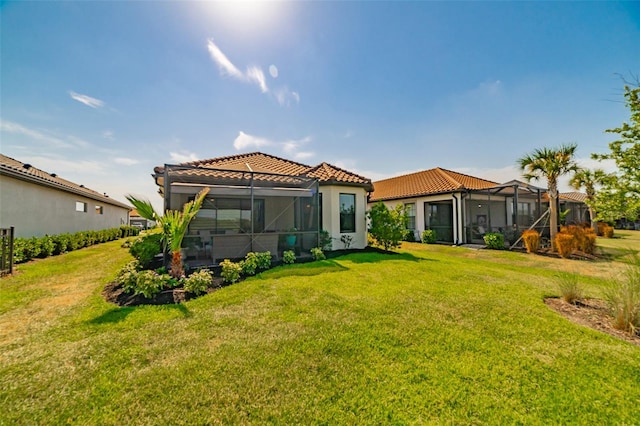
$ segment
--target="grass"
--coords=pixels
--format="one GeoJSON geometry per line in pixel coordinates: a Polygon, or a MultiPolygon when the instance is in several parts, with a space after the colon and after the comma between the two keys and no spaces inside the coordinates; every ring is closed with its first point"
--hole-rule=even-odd
{"type": "MultiPolygon", "coordinates": [[[[543,304],[543,297],[558,294],[556,274],[577,271],[586,296],[602,294],[611,271],[624,267],[613,261],[590,263],[523,254],[407,243],[398,255],[361,253],[318,262],[280,267],[181,305],[119,308],[102,301],[100,290],[130,258],[115,242],[20,266],[19,275],[0,280],[0,424],[199,424],[506,423],[636,423],[640,415],[640,348],[565,320],[543,304]]],[[[636,245],[634,233],[626,242],[636,245]]]]}

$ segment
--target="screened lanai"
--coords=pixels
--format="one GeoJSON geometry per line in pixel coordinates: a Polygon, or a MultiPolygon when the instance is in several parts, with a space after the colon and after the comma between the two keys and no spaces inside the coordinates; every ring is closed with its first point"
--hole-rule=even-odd
{"type": "Polygon", "coordinates": [[[165,202],[165,209],[181,210],[183,205],[194,198],[197,193],[207,186],[210,190],[197,215],[190,224],[183,243],[183,258],[187,267],[216,265],[225,259],[237,260],[243,258],[247,253],[269,251],[274,259],[280,259],[284,250],[293,250],[298,256],[318,246],[320,223],[319,182],[316,178],[254,171],[247,165],[247,170],[231,170],[203,166],[165,165],[164,168],[156,168],[155,178],[165,202]]]}

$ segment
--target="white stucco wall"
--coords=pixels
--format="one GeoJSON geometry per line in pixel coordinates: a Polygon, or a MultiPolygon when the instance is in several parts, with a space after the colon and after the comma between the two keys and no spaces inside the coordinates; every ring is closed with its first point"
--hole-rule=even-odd
{"type": "Polygon", "coordinates": [[[352,237],[350,248],[361,249],[367,247],[367,226],[366,222],[367,200],[367,193],[364,188],[333,185],[322,185],[319,190],[322,195],[322,219],[323,229],[329,232],[332,238],[332,250],[344,249],[345,245],[341,240],[342,235],[348,235],[352,237]],[[340,233],[340,194],[355,194],[355,213],[356,223],[355,225],[356,233],[340,233]]]}
{"type": "Polygon", "coordinates": [[[118,227],[129,223],[129,209],[122,207],[116,206],[71,193],[43,186],[6,176],[0,176],[0,228],[15,227],[15,237],[26,237],[52,235],[90,230],[98,230],[118,227]],[[76,212],[76,202],[87,203],[87,212],[76,212]],[[96,214],[96,206],[102,206],[102,214],[96,214]]]}

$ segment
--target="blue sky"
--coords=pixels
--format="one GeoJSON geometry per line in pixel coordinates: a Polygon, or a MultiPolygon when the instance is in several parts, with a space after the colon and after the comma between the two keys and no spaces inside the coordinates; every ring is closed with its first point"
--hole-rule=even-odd
{"type": "Polygon", "coordinates": [[[501,182],[519,177],[515,159],[535,149],[576,141],[581,165],[594,166],[589,154],[607,151],[607,143],[615,138],[603,131],[620,124],[630,116],[622,101],[622,82],[616,74],[640,74],[640,4],[607,2],[528,3],[486,2],[298,2],[0,2],[1,37],[0,64],[0,152],[124,201],[124,193],[142,194],[161,206],[151,175],[153,166],[259,150],[312,165],[327,161],[375,180],[438,166],[501,182]]]}

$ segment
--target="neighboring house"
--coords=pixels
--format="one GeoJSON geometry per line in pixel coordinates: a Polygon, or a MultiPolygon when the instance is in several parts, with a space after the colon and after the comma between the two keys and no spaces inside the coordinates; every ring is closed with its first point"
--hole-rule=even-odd
{"type": "MultiPolygon", "coordinates": [[[[424,229],[431,229],[435,231],[437,241],[455,244],[476,243],[484,244],[483,237],[487,232],[499,232],[504,234],[507,242],[514,243],[520,233],[532,225],[548,208],[548,199],[544,189],[516,180],[502,184],[440,168],[423,171],[374,182],[375,191],[371,194],[369,200],[370,204],[381,201],[391,208],[398,204],[406,205],[409,216],[409,229],[413,230],[417,240],[424,229]]],[[[583,223],[585,206],[574,194],[573,198],[561,198],[561,205],[574,211],[576,215],[569,220],[583,223]]]]}
{"type": "Polygon", "coordinates": [[[132,226],[137,227],[143,230],[149,229],[155,226],[155,222],[144,218],[140,216],[140,215],[135,208],[130,211],[129,217],[129,225],[132,226]]]}
{"type": "Polygon", "coordinates": [[[129,223],[129,206],[90,189],[61,178],[55,174],[45,172],[30,165],[0,154],[0,228],[15,227],[15,237],[27,237],[51,235],[89,230],[98,230],[112,228],[129,223]]]}
{"type": "Polygon", "coordinates": [[[225,259],[239,259],[249,252],[270,251],[274,257],[281,257],[283,250],[293,250],[298,255],[308,254],[310,249],[319,245],[320,230],[327,230],[332,240],[332,249],[351,248],[364,248],[367,244],[366,213],[367,197],[373,188],[370,180],[327,163],[322,163],[314,167],[259,152],[255,152],[173,165],[155,167],[153,176],[165,201],[164,209],[179,209],[205,187],[211,189],[201,209],[191,224],[184,244],[187,263],[191,265],[212,263],[216,264],[225,259]]]}

